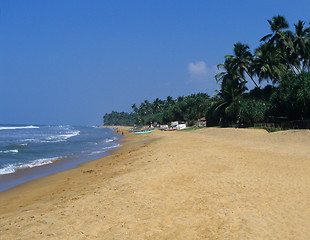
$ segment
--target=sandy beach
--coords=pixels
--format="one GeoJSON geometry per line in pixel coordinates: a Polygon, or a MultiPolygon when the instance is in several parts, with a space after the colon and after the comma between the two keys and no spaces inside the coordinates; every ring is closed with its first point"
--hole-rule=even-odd
{"type": "Polygon", "coordinates": [[[113,151],[111,155],[82,165],[81,167],[34,180],[4,192],[0,193],[0,239],[295,239],[310,239],[310,130],[293,130],[269,133],[264,130],[208,128],[188,131],[168,132],[155,131],[149,134],[135,135],[122,128],[125,136],[121,148],[113,151]]]}

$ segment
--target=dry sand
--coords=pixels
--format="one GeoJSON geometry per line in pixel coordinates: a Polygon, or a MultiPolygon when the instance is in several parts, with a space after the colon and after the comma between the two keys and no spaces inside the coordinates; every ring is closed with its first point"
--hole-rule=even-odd
{"type": "Polygon", "coordinates": [[[150,134],[136,135],[125,133],[127,137],[120,148],[107,157],[85,164],[81,167],[30,182],[0,194],[0,239],[7,239],[295,239],[310,239],[310,130],[269,133],[263,130],[206,128],[197,130],[178,132],[161,132],[157,130],[150,134]]]}

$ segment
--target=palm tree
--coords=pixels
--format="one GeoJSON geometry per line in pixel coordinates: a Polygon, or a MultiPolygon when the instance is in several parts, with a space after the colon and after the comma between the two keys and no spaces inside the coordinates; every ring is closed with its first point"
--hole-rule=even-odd
{"type": "Polygon", "coordinates": [[[138,110],[139,115],[140,117],[146,115],[146,106],[144,102],[142,102],[139,107],[138,110]]]}
{"type": "Polygon", "coordinates": [[[163,104],[162,100],[161,100],[158,98],[156,98],[152,104],[152,107],[153,113],[158,113],[162,111],[163,104]]]}
{"type": "Polygon", "coordinates": [[[270,44],[278,49],[281,57],[281,62],[286,65],[287,65],[290,70],[295,73],[300,72],[300,62],[299,58],[298,53],[294,47],[294,36],[292,32],[288,30],[283,30],[288,28],[289,25],[284,16],[279,15],[274,17],[270,20],[267,20],[270,26],[272,33],[265,36],[261,39],[266,44],[270,44]]]}
{"type": "Polygon", "coordinates": [[[236,120],[239,107],[240,107],[240,100],[243,92],[247,90],[246,85],[245,87],[245,82],[241,82],[236,79],[224,79],[221,85],[221,89],[218,94],[219,98],[220,97],[218,102],[216,103],[217,107],[216,106],[215,111],[217,111],[221,112],[222,117],[236,120]]]}
{"type": "Polygon", "coordinates": [[[221,82],[221,89],[218,93],[219,99],[215,104],[217,105],[215,111],[223,112],[225,116],[233,117],[234,114],[232,110],[233,106],[237,106],[241,95],[247,88],[245,87],[246,82],[241,76],[234,66],[234,59],[226,55],[224,64],[219,64],[217,68],[225,70],[215,76],[217,82],[221,82]]]}
{"type": "Polygon", "coordinates": [[[139,111],[136,105],[137,104],[133,104],[131,108],[132,108],[134,113],[138,114],[138,110],[139,111]]]}
{"type": "Polygon", "coordinates": [[[228,57],[225,57],[225,59],[224,64],[218,64],[217,67],[220,71],[221,68],[223,71],[215,75],[215,78],[218,83],[221,82],[222,82],[226,79],[231,79],[239,77],[238,73],[235,70],[233,66],[233,59],[228,57]]]}
{"type": "Polygon", "coordinates": [[[166,103],[166,107],[168,107],[172,105],[173,105],[174,102],[172,97],[171,96],[167,96],[165,103],[166,103]]]}
{"type": "Polygon", "coordinates": [[[253,63],[253,69],[254,73],[258,76],[259,80],[259,82],[262,82],[262,80],[267,80],[267,81],[271,80],[273,84],[278,83],[279,83],[281,78],[282,74],[286,72],[287,68],[287,66],[281,62],[282,58],[280,51],[279,53],[279,49],[272,45],[268,43],[264,43],[266,44],[261,44],[259,48],[256,49],[255,53],[255,57],[253,63]]]}
{"type": "Polygon", "coordinates": [[[179,96],[177,99],[177,103],[182,102],[184,100],[184,96],[179,96]]]}
{"type": "Polygon", "coordinates": [[[262,38],[261,39],[260,41],[266,42],[268,40],[269,43],[275,43],[277,46],[279,42],[283,35],[283,29],[287,29],[289,26],[288,22],[286,21],[285,17],[284,17],[280,15],[274,17],[270,20],[267,20],[270,25],[270,26],[272,33],[270,34],[268,34],[262,38]]]}
{"type": "Polygon", "coordinates": [[[249,46],[248,45],[237,42],[234,46],[234,56],[232,55],[227,55],[226,58],[231,58],[231,62],[232,66],[234,72],[238,72],[241,78],[245,81],[246,81],[245,74],[246,73],[250,78],[255,85],[257,87],[258,87],[257,83],[254,81],[252,72],[251,71],[251,67],[253,59],[253,56],[249,50],[249,46]]]}
{"type": "Polygon", "coordinates": [[[302,69],[304,70],[307,68],[309,71],[310,63],[310,27],[305,28],[305,22],[300,20],[299,20],[297,24],[294,24],[295,28],[294,41],[293,43],[295,51],[298,52],[299,56],[300,56],[300,60],[302,63],[302,69]]]}
{"type": "Polygon", "coordinates": [[[148,100],[144,100],[145,110],[146,114],[151,114],[152,113],[152,109],[151,104],[148,100]]]}

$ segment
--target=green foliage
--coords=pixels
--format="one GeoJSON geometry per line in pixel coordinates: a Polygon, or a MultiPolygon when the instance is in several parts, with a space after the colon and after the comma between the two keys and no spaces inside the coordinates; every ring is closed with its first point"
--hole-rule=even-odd
{"type": "Polygon", "coordinates": [[[269,111],[270,107],[270,103],[261,100],[249,99],[242,102],[242,103],[239,110],[238,117],[239,121],[245,123],[249,124],[253,123],[262,122],[265,120],[266,114],[269,111]]]}
{"type": "Polygon", "coordinates": [[[287,117],[291,120],[310,118],[310,72],[303,72],[300,74],[296,75],[292,73],[288,73],[283,79],[271,97],[272,109],[272,113],[276,116],[287,117]]]}
{"type": "Polygon", "coordinates": [[[218,126],[222,115],[223,114],[222,109],[217,109],[220,98],[217,96],[216,96],[212,98],[212,100],[211,104],[209,107],[206,112],[206,116],[207,125],[208,127],[213,126],[218,126]]]}
{"type": "Polygon", "coordinates": [[[211,100],[209,96],[207,94],[203,93],[197,93],[199,94],[194,94],[184,97],[180,97],[172,104],[166,105],[169,106],[165,108],[163,114],[163,122],[166,123],[173,121],[179,120],[180,121],[189,121],[187,122],[195,121],[200,118],[204,116],[205,116],[207,110],[211,104],[211,100]]]}
{"type": "Polygon", "coordinates": [[[269,102],[270,100],[271,95],[272,95],[276,88],[277,87],[275,87],[271,85],[268,85],[263,88],[264,89],[259,88],[255,88],[250,91],[249,93],[245,93],[243,94],[243,98],[248,99],[252,99],[261,100],[269,102]]]}
{"type": "Polygon", "coordinates": [[[141,125],[150,124],[155,122],[162,123],[168,123],[172,121],[194,121],[204,116],[211,103],[210,97],[204,93],[198,93],[183,97],[179,97],[175,101],[172,97],[168,96],[166,100],[161,100],[157,98],[152,102],[146,100],[141,103],[138,108],[136,104],[132,104],[133,113],[123,113],[113,112],[109,114],[105,114],[104,119],[104,125],[131,125],[136,124],[141,125]]]}
{"type": "Polygon", "coordinates": [[[163,113],[151,113],[153,114],[148,114],[141,117],[141,122],[144,124],[150,124],[156,122],[162,122],[163,117],[163,113]]]}
{"type": "Polygon", "coordinates": [[[118,125],[119,126],[133,126],[137,120],[137,115],[133,113],[119,112],[113,111],[109,114],[105,114],[103,118],[104,125],[114,126],[118,125]]]}
{"type": "Polygon", "coordinates": [[[269,118],[272,119],[278,119],[278,121],[310,118],[310,82],[309,77],[310,53],[310,26],[305,27],[305,22],[301,21],[294,25],[296,29],[294,33],[288,30],[289,25],[283,16],[278,15],[268,21],[272,34],[268,34],[261,39],[262,43],[254,52],[252,56],[248,45],[237,42],[233,49],[234,55],[226,55],[224,64],[219,64],[218,68],[224,70],[215,76],[216,80],[221,84],[221,89],[218,94],[207,111],[207,120],[215,124],[217,120],[222,121],[241,121],[248,124],[265,121],[269,118]],[[244,93],[246,81],[245,74],[256,84],[253,77],[256,77],[260,83],[263,81],[271,82],[274,86],[268,85],[262,90],[258,86],[248,93],[244,93]]]}
{"type": "Polygon", "coordinates": [[[282,75],[287,71],[287,67],[282,61],[283,56],[282,56],[280,51],[274,46],[272,44],[264,43],[266,44],[261,44],[260,47],[255,50],[255,56],[253,62],[252,69],[253,73],[255,73],[258,78],[260,83],[265,80],[269,83],[269,79],[274,85],[280,81],[282,75]]]}
{"type": "MultiPolygon", "coordinates": [[[[221,74],[216,76],[217,80],[221,80],[221,89],[217,96],[208,110],[207,118],[208,119],[216,119],[218,115],[223,122],[237,121],[238,112],[240,107],[241,99],[242,95],[247,89],[245,85],[246,83],[243,78],[240,74],[240,70],[236,71],[233,65],[233,59],[227,56],[224,64],[221,68],[225,70],[221,74]],[[218,112],[218,114],[212,114],[209,110],[214,109],[215,112],[218,112]],[[210,114],[212,116],[208,116],[210,114]]],[[[219,123],[213,123],[216,125],[219,123]]]]}

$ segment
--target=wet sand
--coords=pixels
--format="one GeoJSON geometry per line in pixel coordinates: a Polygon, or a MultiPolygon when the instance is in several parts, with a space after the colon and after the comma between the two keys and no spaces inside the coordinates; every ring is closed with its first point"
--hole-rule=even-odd
{"type": "Polygon", "coordinates": [[[150,134],[134,135],[124,130],[125,138],[120,149],[114,150],[112,155],[82,165],[81,167],[32,181],[4,192],[0,194],[0,239],[310,239],[310,130],[304,130],[269,133],[263,130],[207,128],[193,131],[163,132],[156,130],[150,134]]]}

